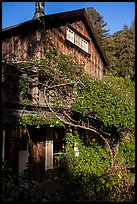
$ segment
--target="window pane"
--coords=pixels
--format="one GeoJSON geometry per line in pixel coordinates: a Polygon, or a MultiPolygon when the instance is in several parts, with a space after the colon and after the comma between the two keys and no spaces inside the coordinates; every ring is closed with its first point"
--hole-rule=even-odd
{"type": "Polygon", "coordinates": [[[75,44],[79,47],[81,48],[81,40],[80,35],[79,37],[76,33],[75,35],[75,44]]]}
{"type": "Polygon", "coordinates": [[[88,42],[83,39],[82,40],[82,47],[81,47],[84,51],[88,52],[88,42]]]}
{"type": "Polygon", "coordinates": [[[85,51],[88,52],[88,42],[86,42],[85,45],[85,51]]]}
{"type": "Polygon", "coordinates": [[[73,43],[74,43],[74,33],[71,29],[67,28],[66,32],[66,36],[67,40],[68,40],[73,43]]]}

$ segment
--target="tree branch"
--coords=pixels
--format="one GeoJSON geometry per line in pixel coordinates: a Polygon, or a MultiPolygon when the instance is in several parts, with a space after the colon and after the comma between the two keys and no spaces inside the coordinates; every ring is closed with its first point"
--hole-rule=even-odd
{"type": "Polygon", "coordinates": [[[111,148],[106,138],[105,138],[96,130],[95,129],[84,126],[79,125],[75,124],[74,124],[71,122],[69,122],[58,116],[53,110],[49,104],[46,95],[45,97],[45,101],[49,109],[53,114],[55,116],[61,121],[66,124],[71,126],[83,129],[88,130],[92,132],[97,133],[104,141],[108,147],[109,153],[110,153],[111,163],[111,168],[114,164],[113,153],[111,148]]]}

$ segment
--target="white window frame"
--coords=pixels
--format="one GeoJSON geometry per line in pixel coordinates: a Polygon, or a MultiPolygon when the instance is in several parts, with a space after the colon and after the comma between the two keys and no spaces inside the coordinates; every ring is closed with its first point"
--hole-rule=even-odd
{"type": "Polygon", "coordinates": [[[66,27],[66,39],[77,46],[83,50],[88,53],[88,43],[89,45],[88,41],[83,38],[71,29],[68,27],[66,27]]]}

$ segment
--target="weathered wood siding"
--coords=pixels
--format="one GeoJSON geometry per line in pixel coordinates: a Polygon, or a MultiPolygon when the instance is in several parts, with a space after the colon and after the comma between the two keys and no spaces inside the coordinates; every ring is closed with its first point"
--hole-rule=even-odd
{"type": "Polygon", "coordinates": [[[31,31],[33,32],[24,33],[21,35],[14,36],[7,38],[2,41],[2,59],[5,61],[23,61],[29,58],[32,58],[38,56],[39,52],[39,33],[36,29],[36,31],[31,31]]]}
{"type": "MultiPolygon", "coordinates": [[[[70,26],[77,30],[80,33],[88,39],[89,39],[89,55],[83,54],[83,52],[82,52],[74,46],[70,45],[66,42],[66,26],[62,26],[57,28],[53,28],[47,31],[49,38],[50,38],[57,49],[57,50],[62,52],[65,54],[70,55],[74,55],[83,65],[84,63],[85,73],[86,73],[90,76],[92,76],[97,79],[102,80],[103,78],[103,74],[104,64],[101,59],[100,54],[94,44],[83,22],[81,21],[78,22],[70,24],[70,26]]],[[[43,54],[42,57],[44,57],[43,54]]],[[[69,24],[68,25],[69,27],[69,24]]]]}
{"type": "MultiPolygon", "coordinates": [[[[87,30],[85,24],[81,21],[79,21],[74,23],[65,25],[65,26],[61,26],[56,28],[47,29],[47,31],[44,36],[47,37],[46,35],[49,35],[48,36],[59,52],[60,51],[64,53],[64,54],[76,56],[76,57],[79,61],[79,62],[83,63],[85,71],[89,76],[93,76],[97,79],[102,80],[103,78],[103,74],[104,64],[96,47],[87,30]],[[89,49],[88,51],[89,55],[87,55],[82,52],[74,46],[70,45],[66,40],[66,26],[68,26],[70,26],[69,25],[80,33],[84,36],[89,40],[89,49]]],[[[2,43],[2,58],[7,61],[11,61],[18,60],[22,61],[28,59],[26,58],[31,58],[36,57],[39,59],[44,58],[44,51],[45,49],[42,44],[41,41],[42,40],[41,33],[37,30],[31,32],[16,36],[13,36],[10,38],[5,39],[2,43]]]]}

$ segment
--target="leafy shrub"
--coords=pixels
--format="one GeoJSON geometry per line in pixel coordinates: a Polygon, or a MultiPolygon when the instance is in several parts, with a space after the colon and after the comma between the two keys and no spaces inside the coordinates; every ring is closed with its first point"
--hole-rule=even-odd
{"type": "Polygon", "coordinates": [[[109,156],[105,149],[101,146],[96,143],[97,144],[93,144],[89,147],[86,147],[80,139],[78,134],[75,130],[74,135],[71,133],[67,133],[66,136],[66,160],[65,166],[69,175],[69,176],[73,183],[79,183],[79,186],[83,187],[82,188],[83,192],[97,196],[97,193],[100,189],[101,184],[99,183],[102,182],[103,184],[104,180],[101,177],[103,176],[105,171],[110,167],[110,163],[109,156]],[[76,142],[77,146],[77,147],[79,151],[79,156],[75,156],[74,145],[76,142]]]}
{"type": "Polygon", "coordinates": [[[113,166],[115,167],[111,167],[107,172],[106,175],[105,190],[108,197],[110,201],[115,202],[122,202],[126,200],[126,199],[130,199],[130,198],[132,195],[130,190],[132,186],[131,178],[130,177],[130,173],[125,167],[121,166],[113,166]]]}
{"type": "Polygon", "coordinates": [[[32,176],[30,175],[28,175],[29,170],[20,175],[15,174],[12,170],[12,169],[7,166],[6,161],[4,164],[3,162],[2,177],[2,200],[5,202],[29,202],[38,201],[39,197],[38,188],[39,188],[39,184],[37,181],[29,179],[31,180],[28,183],[28,176],[32,176]]]}
{"type": "Polygon", "coordinates": [[[80,139],[78,134],[75,130],[74,133],[70,132],[66,134],[66,154],[64,162],[64,165],[67,171],[67,180],[69,177],[69,182],[78,185],[82,192],[86,193],[93,200],[100,200],[107,197],[111,201],[123,201],[130,198],[131,194],[129,190],[132,186],[130,174],[130,170],[127,170],[126,166],[119,163],[117,163],[117,166],[110,167],[110,159],[108,154],[104,147],[96,143],[94,143],[87,147],[80,139]],[[75,156],[74,144],[78,144],[77,145],[79,152],[79,156],[75,156]]]}
{"type": "Polygon", "coordinates": [[[75,100],[73,104],[73,110],[78,113],[79,113],[84,116],[89,115],[90,115],[104,124],[104,126],[108,128],[109,132],[112,127],[116,128],[118,132],[122,130],[126,130],[133,131],[134,133],[135,123],[135,104],[133,99],[129,97],[129,95],[126,96],[127,91],[125,86],[124,85],[122,89],[118,88],[122,91],[118,91],[114,85],[114,81],[113,84],[106,80],[104,83],[89,79],[88,78],[83,80],[84,86],[81,84],[77,86],[77,94],[75,100]],[[120,94],[122,92],[126,93],[124,98],[122,94],[120,94]]]}
{"type": "Polygon", "coordinates": [[[117,158],[120,163],[127,166],[127,168],[135,168],[135,137],[129,133],[125,133],[126,136],[123,139],[120,145],[118,156],[117,158]]]}

